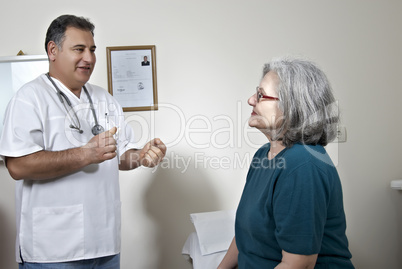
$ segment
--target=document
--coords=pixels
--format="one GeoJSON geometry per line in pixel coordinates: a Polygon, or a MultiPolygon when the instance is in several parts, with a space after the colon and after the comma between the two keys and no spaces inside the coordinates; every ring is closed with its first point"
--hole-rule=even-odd
{"type": "Polygon", "coordinates": [[[154,105],[153,90],[153,84],[152,59],[151,50],[116,50],[111,52],[111,62],[112,78],[113,96],[115,97],[122,107],[145,107],[154,105]]]}

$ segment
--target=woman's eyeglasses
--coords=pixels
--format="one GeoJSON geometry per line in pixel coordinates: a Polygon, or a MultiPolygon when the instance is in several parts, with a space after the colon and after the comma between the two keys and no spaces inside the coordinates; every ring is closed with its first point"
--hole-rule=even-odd
{"type": "Polygon", "coordinates": [[[261,98],[266,98],[264,99],[279,101],[279,98],[266,95],[263,95],[261,92],[262,87],[261,89],[258,85],[256,88],[257,103],[260,102],[261,98]]]}

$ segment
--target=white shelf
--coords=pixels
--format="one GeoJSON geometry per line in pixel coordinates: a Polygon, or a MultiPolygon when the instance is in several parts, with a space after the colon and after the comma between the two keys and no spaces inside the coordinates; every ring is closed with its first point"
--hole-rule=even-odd
{"type": "Polygon", "coordinates": [[[395,180],[391,181],[391,185],[390,183],[392,189],[401,190],[402,190],[402,180],[395,180]]]}

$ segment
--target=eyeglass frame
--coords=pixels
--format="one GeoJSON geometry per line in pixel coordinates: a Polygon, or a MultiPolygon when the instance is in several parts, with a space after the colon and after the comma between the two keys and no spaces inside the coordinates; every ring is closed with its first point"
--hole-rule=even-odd
{"type": "Polygon", "coordinates": [[[262,97],[263,98],[271,100],[277,101],[281,100],[280,99],[276,97],[265,95],[263,95],[260,91],[260,89],[264,89],[258,86],[256,88],[256,93],[257,103],[259,103],[262,97]]]}

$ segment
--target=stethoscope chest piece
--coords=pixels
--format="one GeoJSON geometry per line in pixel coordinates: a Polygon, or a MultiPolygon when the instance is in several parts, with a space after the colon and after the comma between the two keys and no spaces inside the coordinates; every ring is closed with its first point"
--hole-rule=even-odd
{"type": "Polygon", "coordinates": [[[97,124],[93,126],[91,130],[92,130],[92,134],[95,136],[103,132],[104,132],[104,129],[101,125],[97,124]]]}

